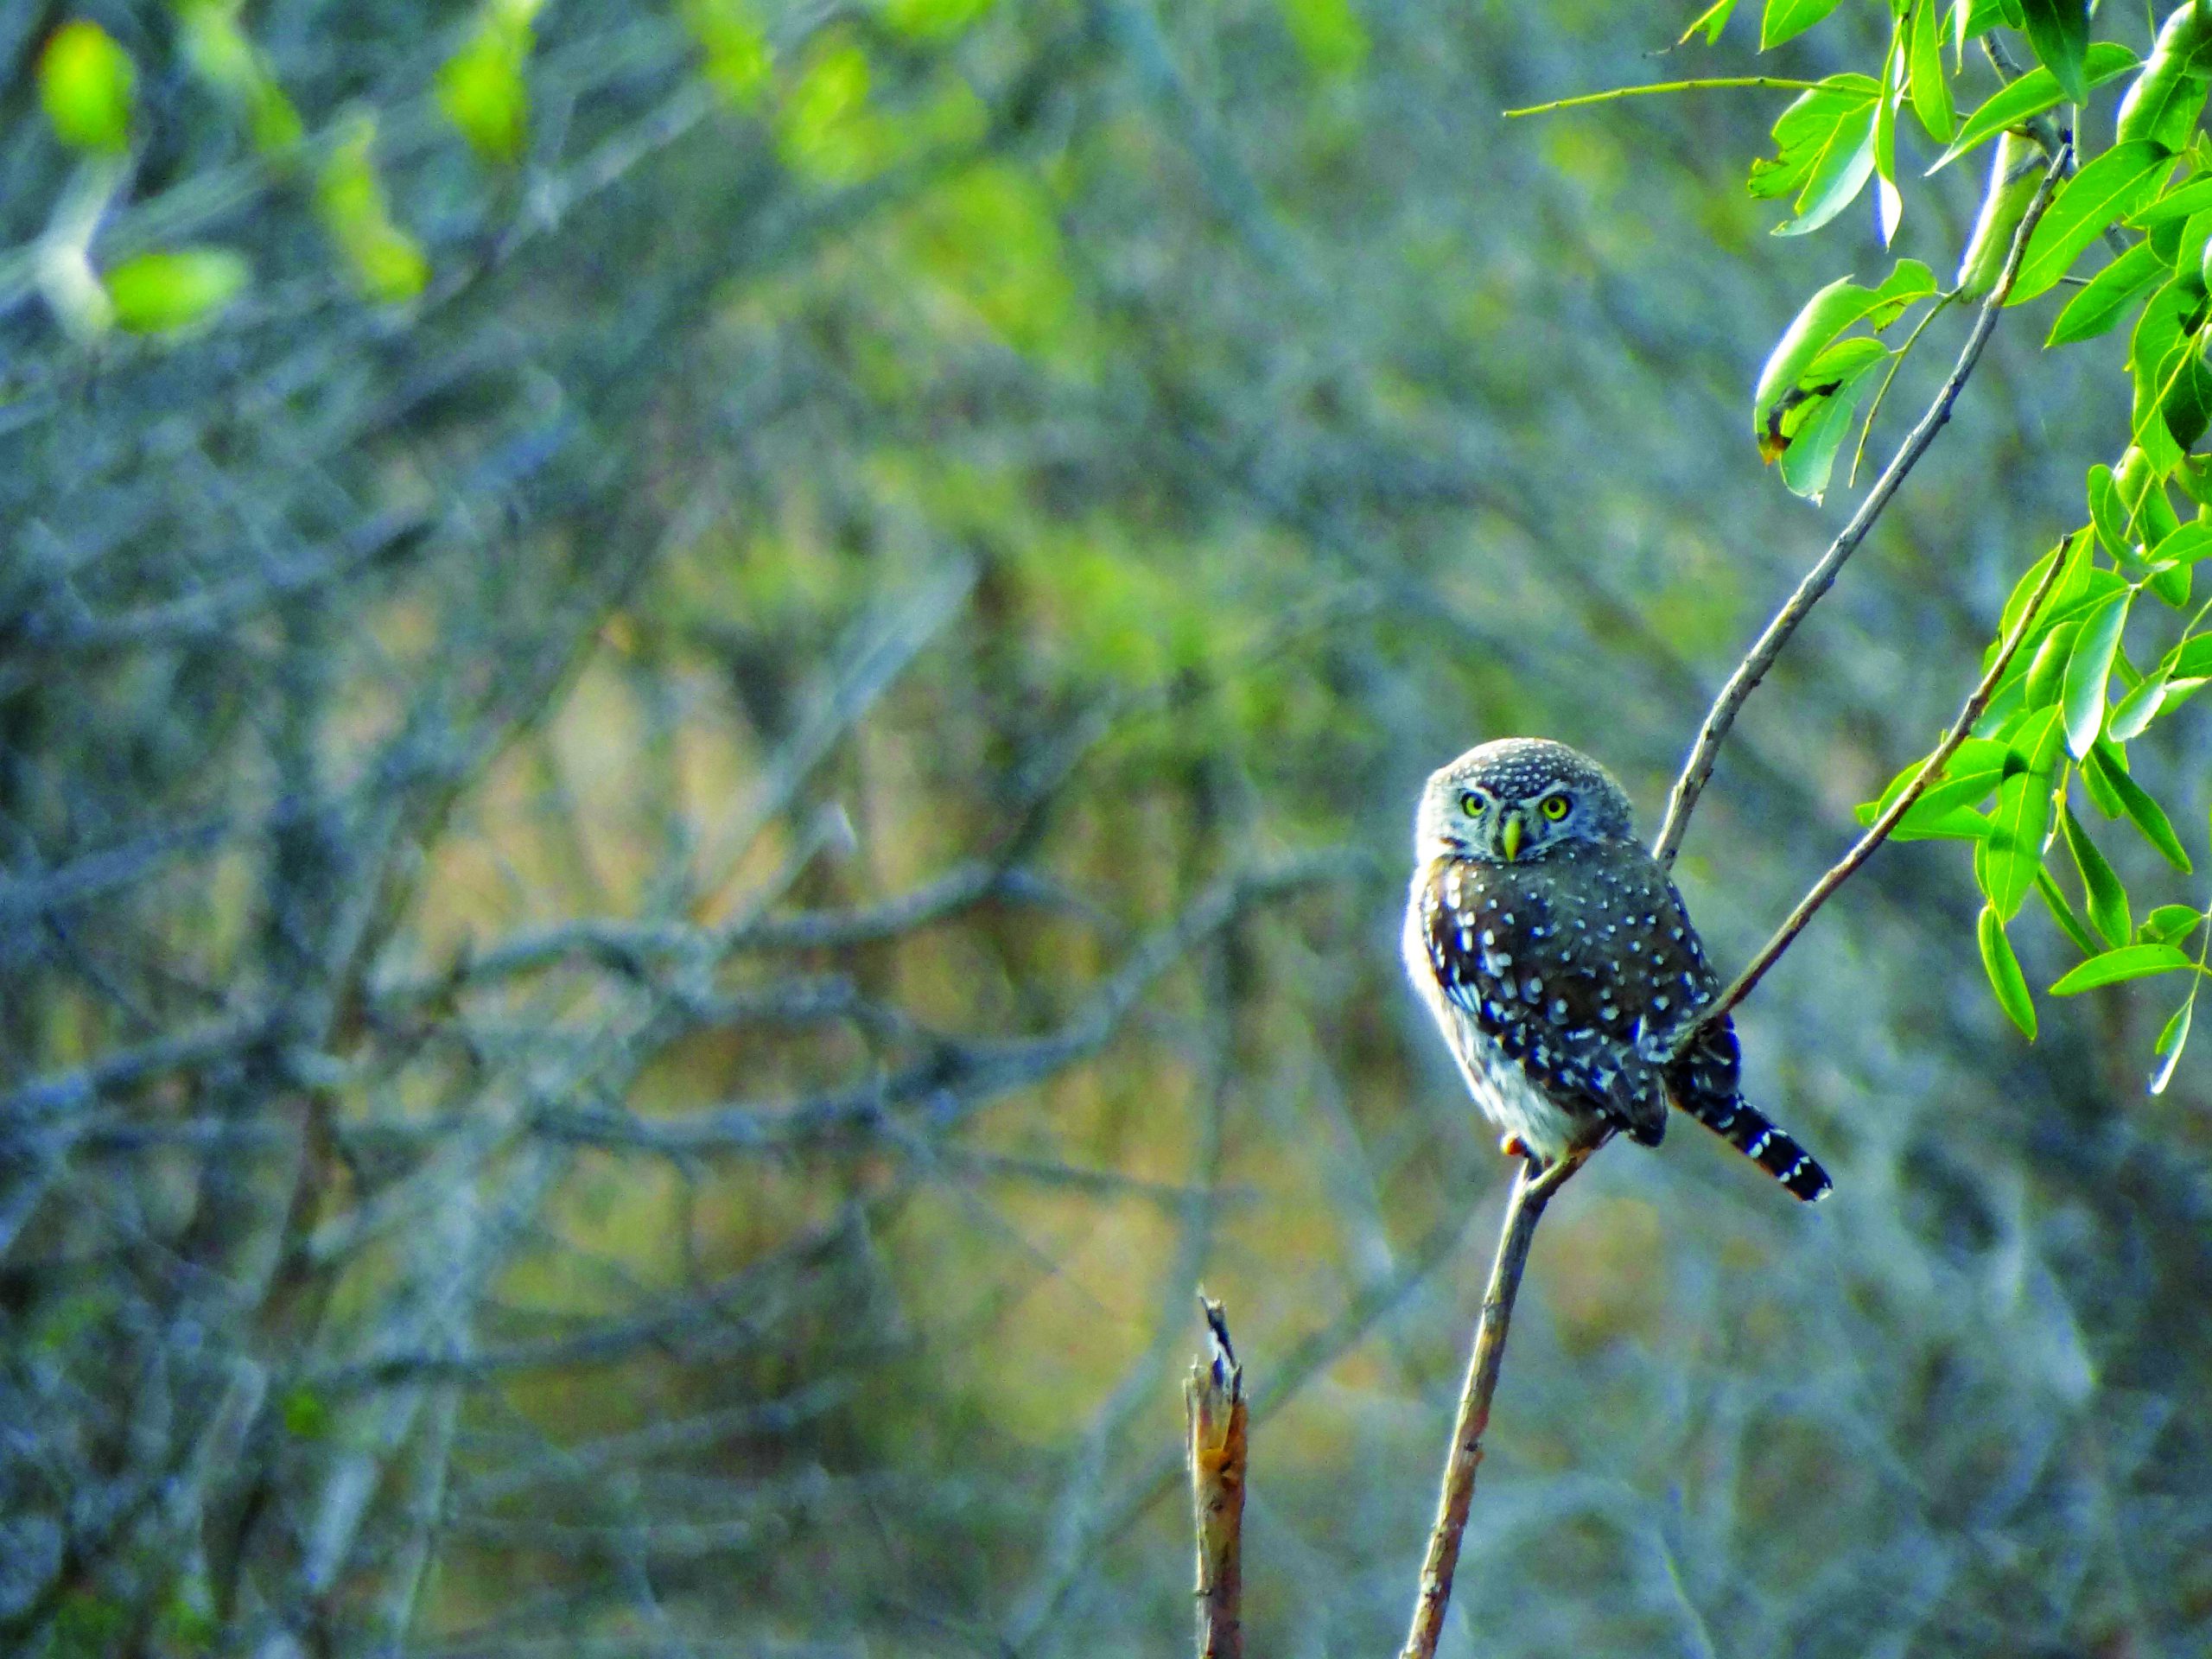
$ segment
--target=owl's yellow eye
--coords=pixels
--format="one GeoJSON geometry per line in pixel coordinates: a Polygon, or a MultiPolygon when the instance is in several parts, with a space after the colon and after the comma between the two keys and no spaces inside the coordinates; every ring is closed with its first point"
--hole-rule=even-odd
{"type": "Polygon", "coordinates": [[[1571,798],[1564,793],[1556,793],[1543,798],[1539,809],[1547,819],[1555,822],[1564,819],[1571,809],[1571,798]]]}
{"type": "Polygon", "coordinates": [[[1471,789],[1462,791],[1459,798],[1459,804],[1464,812],[1470,817],[1479,817],[1488,805],[1487,798],[1479,791],[1471,789]]]}

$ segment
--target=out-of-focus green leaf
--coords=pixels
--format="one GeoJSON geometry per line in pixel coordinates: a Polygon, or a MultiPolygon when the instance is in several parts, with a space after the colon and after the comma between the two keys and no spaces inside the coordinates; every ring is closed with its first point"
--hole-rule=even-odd
{"type": "Polygon", "coordinates": [[[2100,742],[2091,752],[2088,763],[2110,790],[2120,810],[2177,870],[2185,874],[2192,872],[2192,865],[2162,807],[2119,765],[2108,743],[2100,742]]]}
{"type": "MultiPolygon", "coordinates": [[[[1357,73],[1366,61],[1370,44],[1366,28],[1348,0],[1275,0],[1285,23],[1306,62],[1319,76],[1337,77],[1357,73]]],[[[988,6],[989,0],[893,0],[893,12],[904,9],[959,14],[959,21],[949,27],[943,25],[922,32],[940,36],[958,31],[988,6]]]]}
{"type": "Polygon", "coordinates": [[[2202,912],[2188,905],[2171,904],[2156,907],[2144,920],[2137,935],[2137,942],[2177,944],[2192,932],[2205,919],[2202,912]]]}
{"type": "Polygon", "coordinates": [[[2068,101],[2078,104],[2086,100],[2088,85],[2084,67],[2088,41],[2088,0],[2020,0],[2025,32],[2038,60],[2053,73],[2068,101]]]}
{"type": "Polygon", "coordinates": [[[41,101],[54,131],[64,143],[89,151],[119,152],[127,148],[136,79],[136,67],[128,53],[96,23],[80,18],[63,24],[51,37],[39,59],[38,75],[41,101]]]}
{"type": "Polygon", "coordinates": [[[1985,970],[2000,1007],[2029,1039],[2032,1041],[2038,1032],[2036,1011],[2021,969],[2005,931],[2004,921],[1994,909],[1986,906],[1980,913],[1978,927],[1980,949],[1985,970]]]}
{"type": "Polygon", "coordinates": [[[301,1385],[287,1392],[283,1400],[281,1412],[286,1431],[296,1438],[309,1440],[323,1439],[329,1432],[331,1414],[327,1402],[322,1395],[308,1386],[301,1385]]]}
{"type": "MultiPolygon", "coordinates": [[[[2016,127],[2064,101],[2056,78],[2046,68],[2037,67],[2013,79],[1979,107],[1961,128],[1948,149],[1928,170],[1931,175],[2005,130],[2016,127]]],[[[2085,63],[2085,77],[2092,88],[2116,78],[2135,67],[2139,60],[2126,48],[2112,42],[2097,42],[2089,47],[2085,63]]]]}
{"type": "Polygon", "coordinates": [[[2195,968],[2193,961],[2176,947],[2163,944],[2127,944],[2094,957],[2075,967],[2050,987],[2051,995],[2068,995],[2114,982],[2195,968]]]}
{"type": "Polygon", "coordinates": [[[327,156],[316,182],[316,203],[326,229],[350,262],[357,285],[367,298],[389,304],[414,297],[428,281],[429,265],[417,244],[391,220],[384,188],[372,159],[376,125],[372,116],[357,115],[327,156]]]}
{"type": "Polygon", "coordinates": [[[2078,759],[2085,757],[2104,727],[2107,687],[2114,656],[2128,616],[2132,594],[2124,591],[2104,602],[2083,623],[2068,661],[2063,694],[2068,749],[2078,759]]]}
{"type": "Polygon", "coordinates": [[[748,111],[757,107],[769,84],[772,62],[770,43],[749,0],[681,0],[678,13],[702,53],[704,74],[711,86],[731,107],[748,111]]]}
{"type": "Polygon", "coordinates": [[[1764,51],[1782,43],[1820,22],[1835,10],[1840,0],[1768,0],[1762,18],[1760,49],[1764,51]]]}
{"type": "Polygon", "coordinates": [[[1940,145],[1951,143],[1955,128],[1955,111],[1942,57],[1943,35],[1940,0],[1915,0],[1908,27],[1907,55],[1909,91],[1915,112],[1929,136],[1940,145]]]}
{"type": "Polygon", "coordinates": [[[2061,823],[2066,842],[2082,880],[2090,921],[2109,946],[2116,947],[2129,942],[2132,925],[2126,892],[2113,869],[2068,806],[2062,810],[2061,823]]]}
{"type": "Polygon", "coordinates": [[[2113,327],[2133,304],[2167,279],[2168,268],[2146,241],[2128,249],[2071,297],[2054,323],[2045,345],[2056,346],[2100,335],[2113,327]]]}
{"type": "Polygon", "coordinates": [[[244,34],[233,8],[208,0],[178,7],[177,18],[184,54],[196,73],[244,119],[255,149],[264,155],[277,156],[291,151],[304,136],[303,124],[263,52],[244,34]]]}
{"type": "Polygon", "coordinates": [[[496,6],[489,10],[475,31],[442,66],[437,75],[437,98],[442,112],[477,154],[486,161],[507,164],[519,158],[527,139],[530,99],[525,73],[533,36],[527,9],[496,6]]]}
{"type": "Polygon", "coordinates": [[[245,288],[251,275],[245,259],[231,250],[212,247],[192,247],[137,256],[116,266],[105,276],[116,323],[125,330],[139,333],[165,333],[212,319],[245,288]]]}
{"type": "Polygon", "coordinates": [[[2149,199],[2173,166],[2173,156],[2161,145],[2142,140],[2129,145],[2116,145],[2089,162],[2061,188],[2031,236],[2008,304],[2018,304],[2043,294],[2065,276],[2075,260],[2106,228],[2149,199]]]}

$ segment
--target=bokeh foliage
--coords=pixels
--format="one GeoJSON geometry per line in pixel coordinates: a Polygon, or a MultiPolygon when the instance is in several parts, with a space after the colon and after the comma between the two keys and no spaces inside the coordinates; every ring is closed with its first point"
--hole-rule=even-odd
{"type": "MultiPolygon", "coordinates": [[[[1482,736],[1543,730],[1601,754],[1652,810],[1713,686],[1827,533],[1743,442],[1743,397],[1804,298],[1849,268],[1955,267],[1982,198],[1964,165],[1914,188],[1889,256],[1859,213],[1789,239],[1742,181],[1788,92],[1703,92],[1504,124],[1501,108],[1643,79],[1681,22],[1619,6],[1236,0],[1228,4],[346,3],[193,0],[0,12],[0,1632],[29,1653],[1154,1652],[1185,1638],[1188,1561],[1173,1467],[1195,1281],[1227,1299],[1255,1395],[1249,1606],[1257,1651],[1377,1651],[1399,1634],[1502,1172],[1395,966],[1408,810],[1426,770],[1482,736]]],[[[1836,1172],[1835,1199],[1808,1216],[1687,1128],[1655,1156],[1609,1150],[1554,1211],[1537,1249],[1448,1637],[1459,1652],[2185,1652],[2212,1615],[2205,1095],[2196,1056],[2145,1097],[2163,978],[2050,1001],[2030,1050],[1980,985],[1974,893],[1949,847],[1882,854],[1745,1008],[1752,1090],[1836,1172]]],[[[1955,709],[2031,553],[2054,546],[2133,591],[2132,545],[2089,544],[2080,478],[2132,418],[2105,341],[2053,353],[2009,317],[1950,429],[1743,720],[1679,867],[1715,954],[1739,961],[1955,709]]],[[[2068,910],[2108,944],[2185,939],[2159,851],[2086,798],[2054,824],[2082,884],[2012,924],[2024,986],[2073,970],[2068,910]]],[[[1698,47],[1698,69],[1826,79],[1881,60],[1893,14],[1854,3],[1760,58],[1747,17],[1698,47]]],[[[2126,752],[2195,858],[2207,804],[2201,707],[2160,708],[2126,752]]],[[[1951,51],[1952,139],[1895,124],[1897,180],[1939,158],[1999,79],[1951,51]]],[[[1929,392],[1961,306],[1899,368],[1876,440],[1929,392]]]]}

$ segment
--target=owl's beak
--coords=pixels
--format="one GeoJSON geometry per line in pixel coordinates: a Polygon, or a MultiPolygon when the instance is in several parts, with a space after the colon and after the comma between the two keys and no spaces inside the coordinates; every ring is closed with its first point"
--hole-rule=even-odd
{"type": "Polygon", "coordinates": [[[1523,839],[1525,823],[1524,816],[1517,811],[1509,811],[1503,817],[1499,834],[1500,846],[1506,861],[1516,861],[1523,839]]]}

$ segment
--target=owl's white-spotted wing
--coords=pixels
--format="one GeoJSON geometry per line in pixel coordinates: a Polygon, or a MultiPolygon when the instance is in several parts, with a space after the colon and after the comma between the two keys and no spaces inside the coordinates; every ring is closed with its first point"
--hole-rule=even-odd
{"type": "Polygon", "coordinates": [[[1598,1115],[1645,1144],[1657,1144],[1665,1130],[1666,1096],[1649,1050],[1639,1052],[1638,1039],[1656,998],[1680,1008],[1703,986],[1676,986],[1675,995],[1637,989],[1652,967],[1643,935],[1662,929],[1660,911],[1652,909],[1653,926],[1624,937],[1619,911],[1605,911],[1596,894],[1611,885],[1589,859],[1554,858],[1516,867],[1447,858],[1436,861],[1424,888],[1421,920],[1430,964],[1445,995],[1510,1058],[1548,1098],[1570,1112],[1598,1115]],[[1639,944],[1645,961],[1630,965],[1639,944]]]}

